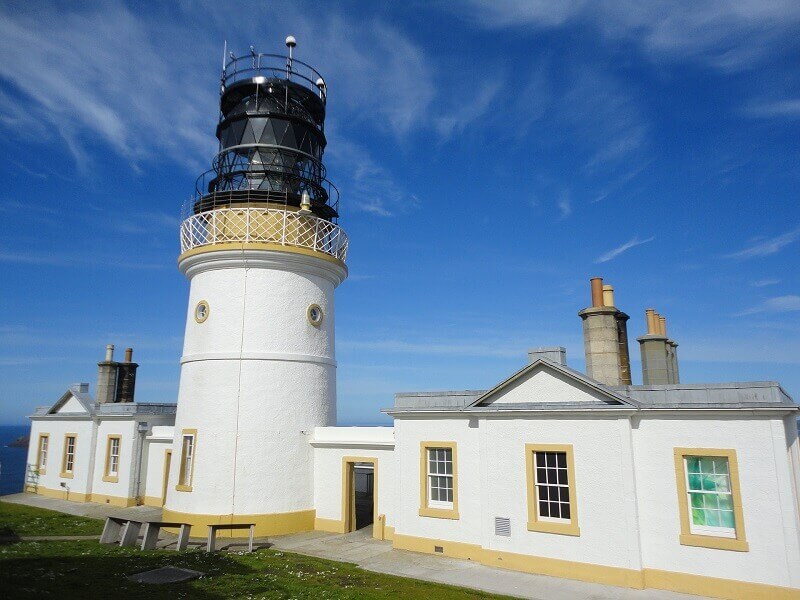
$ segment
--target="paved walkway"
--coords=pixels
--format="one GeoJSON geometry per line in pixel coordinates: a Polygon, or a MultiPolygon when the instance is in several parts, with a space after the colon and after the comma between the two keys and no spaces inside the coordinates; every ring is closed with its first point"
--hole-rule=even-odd
{"type": "Polygon", "coordinates": [[[153,521],[161,519],[161,508],[141,506],[122,508],[116,507],[106,504],[93,503],[89,502],[84,503],[44,497],[40,495],[29,493],[19,493],[0,497],[2,501],[11,503],[20,504],[56,511],[78,516],[101,519],[111,516],[142,521],[153,521]]]}
{"type": "MultiPolygon", "coordinates": [[[[697,600],[701,597],[656,590],[636,590],[497,569],[469,561],[416,553],[394,549],[389,542],[372,539],[370,527],[348,534],[334,534],[322,532],[311,532],[275,537],[255,542],[268,542],[273,549],[319,557],[341,562],[350,562],[370,571],[469,588],[531,600],[697,600]]],[[[145,521],[161,519],[160,508],[145,507],[117,508],[103,504],[71,502],[24,493],[1,497],[2,501],[28,505],[83,516],[102,519],[109,515],[145,521]]],[[[170,544],[172,540],[168,537],[158,545],[170,544]]],[[[199,546],[200,538],[193,538],[193,542],[199,546]]],[[[224,549],[226,540],[219,540],[224,549]]],[[[240,551],[239,544],[232,548],[240,551]]]]}

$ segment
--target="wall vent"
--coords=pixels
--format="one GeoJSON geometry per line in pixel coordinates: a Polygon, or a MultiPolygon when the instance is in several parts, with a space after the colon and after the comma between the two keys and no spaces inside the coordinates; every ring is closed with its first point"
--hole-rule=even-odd
{"type": "Polygon", "coordinates": [[[510,518],[502,517],[495,517],[495,535],[499,536],[510,537],[511,535],[510,522],[510,518]]]}
{"type": "Polygon", "coordinates": [[[434,546],[434,549],[435,553],[443,553],[443,547],[441,546],[434,546]]]}

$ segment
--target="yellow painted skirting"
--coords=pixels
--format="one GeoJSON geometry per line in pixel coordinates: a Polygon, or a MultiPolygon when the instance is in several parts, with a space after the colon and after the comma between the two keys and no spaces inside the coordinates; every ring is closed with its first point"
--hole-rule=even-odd
{"type": "MultiPolygon", "coordinates": [[[[203,528],[213,524],[240,523],[255,523],[255,535],[261,537],[313,531],[315,527],[315,509],[311,510],[271,514],[231,515],[233,514],[221,515],[193,514],[175,511],[164,508],[162,516],[163,521],[188,523],[195,527],[203,528]]],[[[221,530],[218,534],[222,537],[247,537],[250,533],[246,530],[221,530]]],[[[204,535],[205,531],[197,530],[193,531],[193,535],[204,535]]]]}
{"type": "Polygon", "coordinates": [[[318,518],[315,518],[314,525],[314,530],[333,533],[345,533],[345,524],[342,520],[318,518]]]}
{"type": "Polygon", "coordinates": [[[61,489],[53,489],[29,484],[25,486],[25,491],[38,494],[45,497],[71,501],[76,502],[90,502],[102,504],[107,504],[117,507],[129,507],[137,505],[136,498],[129,498],[99,494],[87,494],[61,489]]]}
{"type": "Polygon", "coordinates": [[[163,502],[161,497],[154,497],[144,496],[142,500],[143,500],[143,505],[153,507],[162,507],[163,502]]]}
{"type": "Polygon", "coordinates": [[[732,600],[800,600],[800,589],[739,581],[651,569],[644,569],[645,587],[732,600]]]}
{"type": "Polygon", "coordinates": [[[497,551],[483,548],[479,545],[396,534],[392,529],[394,548],[471,560],[488,566],[582,581],[637,589],[652,588],[730,600],[800,600],[800,589],[783,587],[652,569],[637,570],[497,551]]]}

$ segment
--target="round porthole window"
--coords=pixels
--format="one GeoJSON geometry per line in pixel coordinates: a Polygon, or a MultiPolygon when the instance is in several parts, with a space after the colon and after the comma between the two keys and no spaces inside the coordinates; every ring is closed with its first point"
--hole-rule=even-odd
{"type": "Polygon", "coordinates": [[[207,302],[202,299],[196,306],[194,316],[195,320],[199,323],[203,323],[207,319],[209,315],[209,306],[207,302]]]}
{"type": "Polygon", "coordinates": [[[320,306],[316,304],[311,304],[307,310],[307,317],[309,321],[313,326],[318,327],[320,326],[323,320],[323,312],[320,306]]]}

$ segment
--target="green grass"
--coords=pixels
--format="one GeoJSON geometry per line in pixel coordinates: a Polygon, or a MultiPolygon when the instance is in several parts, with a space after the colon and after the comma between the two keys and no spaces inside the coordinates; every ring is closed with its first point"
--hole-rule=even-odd
{"type": "Polygon", "coordinates": [[[38,508],[4,502],[0,502],[0,537],[31,536],[43,536],[98,535],[102,533],[103,521],[96,519],[91,519],[38,508]]]}
{"type": "MultiPolygon", "coordinates": [[[[354,565],[264,549],[251,554],[232,552],[209,554],[197,549],[179,553],[169,550],[147,551],[99,544],[95,541],[19,542],[0,545],[0,588],[2,597],[19,599],[48,598],[89,600],[115,598],[156,600],[188,598],[202,600],[230,598],[245,599],[299,599],[385,600],[399,598],[403,600],[456,600],[501,598],[491,594],[365,571],[354,565]],[[157,585],[138,584],[125,579],[128,575],[168,565],[193,569],[204,573],[203,578],[179,584],[157,585]]],[[[25,535],[91,535],[101,533],[102,521],[77,517],[42,509],[0,502],[0,536],[13,537],[25,535]]]]}
{"type": "Polygon", "coordinates": [[[81,598],[170,599],[189,598],[199,600],[229,598],[254,599],[308,599],[383,600],[399,598],[406,600],[455,600],[501,598],[491,594],[365,571],[354,565],[264,549],[251,553],[206,553],[195,549],[179,553],[165,550],[141,552],[135,549],[101,545],[93,541],[60,541],[56,542],[20,542],[0,547],[0,589],[14,598],[81,598]],[[205,573],[202,578],[185,583],[162,585],[138,584],[127,580],[125,576],[167,565],[189,568],[205,573]]]}

